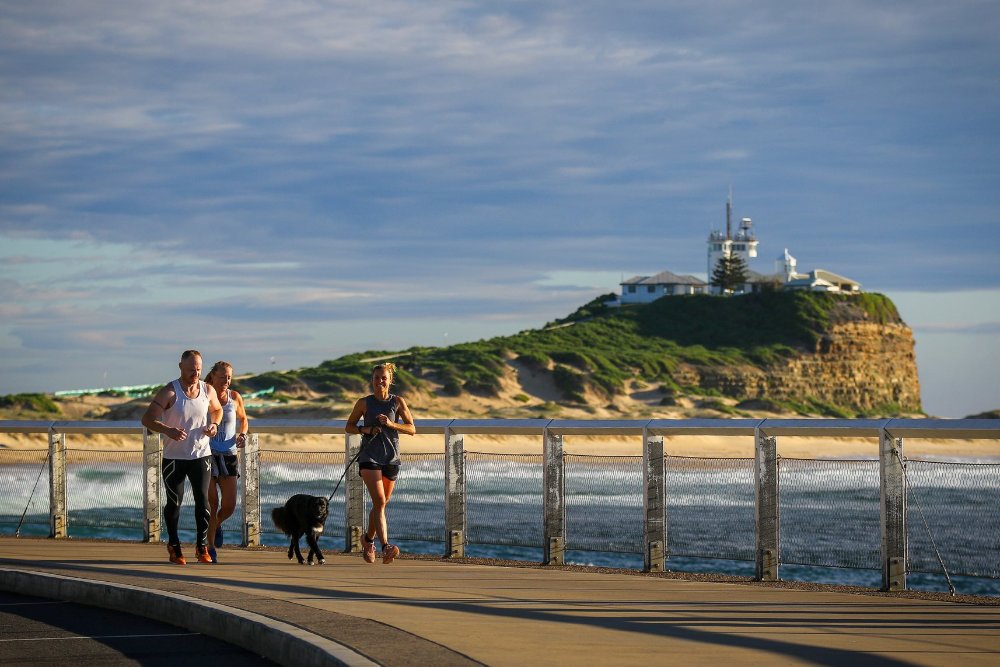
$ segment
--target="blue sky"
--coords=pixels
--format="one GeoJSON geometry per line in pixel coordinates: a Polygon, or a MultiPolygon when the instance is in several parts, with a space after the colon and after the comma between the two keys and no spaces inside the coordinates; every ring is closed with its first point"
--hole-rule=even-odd
{"type": "Polygon", "coordinates": [[[664,271],[704,274],[706,234],[724,225],[725,198],[733,187],[736,217],[751,216],[761,243],[757,269],[767,271],[786,246],[804,269],[827,268],[892,297],[915,332],[925,411],[950,418],[999,407],[1000,254],[1000,4],[993,2],[436,2],[186,2],[37,0],[0,6],[0,393],[158,382],[174,376],[178,353],[189,346],[231,361],[239,372],[302,367],[355,351],[446,344],[535,328],[616,287],[620,277],[664,271]]]}

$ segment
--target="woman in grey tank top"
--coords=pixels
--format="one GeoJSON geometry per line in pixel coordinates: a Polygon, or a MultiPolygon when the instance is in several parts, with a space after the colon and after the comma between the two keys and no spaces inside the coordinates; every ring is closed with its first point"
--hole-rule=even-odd
{"type": "Polygon", "coordinates": [[[370,380],[373,393],[358,400],[355,405],[345,427],[347,433],[362,435],[362,445],[358,460],[361,475],[372,501],[367,530],[363,536],[363,554],[367,563],[374,563],[376,559],[374,540],[377,535],[382,545],[383,564],[391,563],[399,554],[399,548],[389,542],[385,508],[391,497],[399,471],[399,432],[412,435],[416,432],[411,413],[402,397],[389,392],[396,366],[390,362],[374,366],[370,380]],[[364,425],[359,427],[358,423],[363,417],[364,425]]]}

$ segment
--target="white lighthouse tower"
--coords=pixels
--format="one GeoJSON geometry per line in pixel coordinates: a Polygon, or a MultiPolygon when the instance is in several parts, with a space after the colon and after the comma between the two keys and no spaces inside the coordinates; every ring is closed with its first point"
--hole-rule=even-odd
{"type": "Polygon", "coordinates": [[[783,254],[775,259],[775,273],[783,276],[784,282],[788,282],[797,276],[797,261],[789,252],[785,247],[783,254]]]}
{"type": "Polygon", "coordinates": [[[708,240],[707,276],[710,283],[718,261],[724,257],[739,256],[745,264],[749,268],[749,259],[757,257],[757,247],[758,243],[752,229],[752,221],[750,217],[742,218],[739,229],[733,235],[732,230],[732,195],[730,194],[726,204],[726,230],[724,235],[719,231],[711,231],[708,240]]]}

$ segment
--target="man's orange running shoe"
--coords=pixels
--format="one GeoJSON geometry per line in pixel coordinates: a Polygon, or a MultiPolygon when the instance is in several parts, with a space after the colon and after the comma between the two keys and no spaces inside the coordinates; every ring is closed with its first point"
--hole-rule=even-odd
{"type": "Polygon", "coordinates": [[[207,546],[198,546],[196,549],[197,558],[199,563],[212,563],[214,562],[209,554],[207,546]]]}
{"type": "Polygon", "coordinates": [[[183,555],[179,544],[175,545],[167,544],[167,548],[170,562],[179,565],[186,565],[186,561],[183,555]]]}

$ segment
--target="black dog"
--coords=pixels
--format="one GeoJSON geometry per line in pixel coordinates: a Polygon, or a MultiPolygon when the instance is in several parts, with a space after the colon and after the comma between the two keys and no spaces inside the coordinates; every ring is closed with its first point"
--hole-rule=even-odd
{"type": "Polygon", "coordinates": [[[299,546],[299,539],[304,533],[310,548],[308,554],[308,563],[312,566],[315,553],[319,564],[324,564],[325,560],[318,544],[318,538],[323,531],[328,514],[328,502],[326,498],[304,494],[296,494],[287,500],[284,507],[277,507],[272,510],[272,520],[276,526],[291,538],[288,553],[289,560],[296,556],[301,565],[304,561],[299,546]]]}

